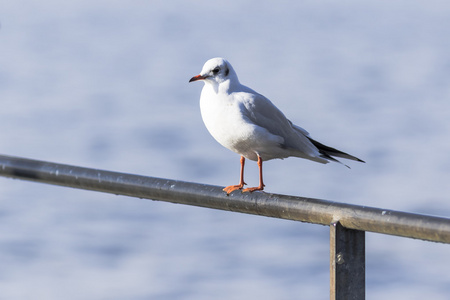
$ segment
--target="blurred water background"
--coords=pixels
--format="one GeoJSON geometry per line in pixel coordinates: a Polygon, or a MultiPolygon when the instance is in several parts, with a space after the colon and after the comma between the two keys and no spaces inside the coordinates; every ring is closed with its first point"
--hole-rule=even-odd
{"type": "MultiPolygon", "coordinates": [[[[202,83],[188,84],[189,78],[199,73],[206,60],[219,55],[230,60],[243,83],[269,97],[293,122],[307,129],[315,139],[366,160],[366,165],[350,162],[351,170],[337,164],[323,165],[299,159],[275,160],[265,164],[266,191],[446,217],[450,217],[450,83],[450,3],[446,1],[269,1],[91,1],[18,0],[0,2],[0,153],[82,166],[225,186],[238,182],[239,156],[217,144],[202,125],[198,104],[202,83]]],[[[328,299],[329,287],[329,254],[328,227],[84,191],[0,178],[0,299],[328,299]]],[[[367,299],[447,299],[450,292],[449,246],[367,233],[367,299]]],[[[247,163],[247,184],[257,184],[257,164],[247,163]]]]}

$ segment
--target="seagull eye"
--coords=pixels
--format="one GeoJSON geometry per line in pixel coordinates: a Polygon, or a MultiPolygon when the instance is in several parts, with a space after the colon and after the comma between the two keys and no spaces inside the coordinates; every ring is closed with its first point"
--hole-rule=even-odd
{"type": "Polygon", "coordinates": [[[217,67],[212,70],[212,71],[215,76],[220,70],[220,69],[221,68],[217,67]]]}

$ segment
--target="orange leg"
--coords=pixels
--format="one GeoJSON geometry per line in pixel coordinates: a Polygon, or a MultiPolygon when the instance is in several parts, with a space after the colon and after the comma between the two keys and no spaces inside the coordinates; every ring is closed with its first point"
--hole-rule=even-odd
{"type": "Polygon", "coordinates": [[[228,186],[223,189],[227,194],[227,195],[234,191],[238,189],[242,189],[245,184],[246,184],[244,181],[244,171],[245,157],[241,156],[240,163],[241,163],[240,176],[240,181],[238,185],[234,185],[228,186]]]}
{"type": "Polygon", "coordinates": [[[259,190],[263,190],[265,185],[264,186],[263,179],[262,162],[263,162],[260,156],[258,154],[258,159],[257,163],[259,168],[259,186],[257,187],[253,187],[244,189],[242,192],[251,192],[259,190]]]}

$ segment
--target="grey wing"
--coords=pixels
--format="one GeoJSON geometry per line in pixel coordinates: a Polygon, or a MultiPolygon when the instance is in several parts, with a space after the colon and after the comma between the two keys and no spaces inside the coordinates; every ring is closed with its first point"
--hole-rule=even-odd
{"type": "Polygon", "coordinates": [[[259,94],[255,94],[251,99],[243,103],[246,109],[247,114],[246,115],[254,124],[263,128],[273,134],[281,137],[284,139],[284,143],[279,146],[288,149],[292,151],[292,155],[314,160],[325,163],[327,161],[322,158],[319,151],[309,139],[309,133],[302,128],[293,124],[285,116],[272,102],[265,97],[259,94]]]}

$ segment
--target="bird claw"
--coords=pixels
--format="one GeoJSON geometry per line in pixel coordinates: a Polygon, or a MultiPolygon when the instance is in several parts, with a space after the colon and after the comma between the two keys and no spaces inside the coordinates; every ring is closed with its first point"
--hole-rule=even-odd
{"type": "Polygon", "coordinates": [[[241,184],[228,186],[223,189],[227,194],[228,195],[234,191],[240,189],[244,188],[242,187],[246,184],[245,182],[241,184]]]}
{"type": "MultiPolygon", "coordinates": [[[[244,188],[242,187],[246,184],[245,182],[242,184],[228,186],[223,189],[227,194],[228,195],[234,191],[240,189],[244,188]]],[[[242,190],[243,194],[245,192],[247,192],[251,193],[255,191],[259,191],[264,189],[264,185],[261,185],[257,187],[252,187],[242,190]]]]}
{"type": "Polygon", "coordinates": [[[264,188],[264,185],[262,186],[247,188],[241,191],[244,192],[242,193],[247,192],[251,193],[255,191],[260,191],[261,189],[261,192],[264,188]]]}

